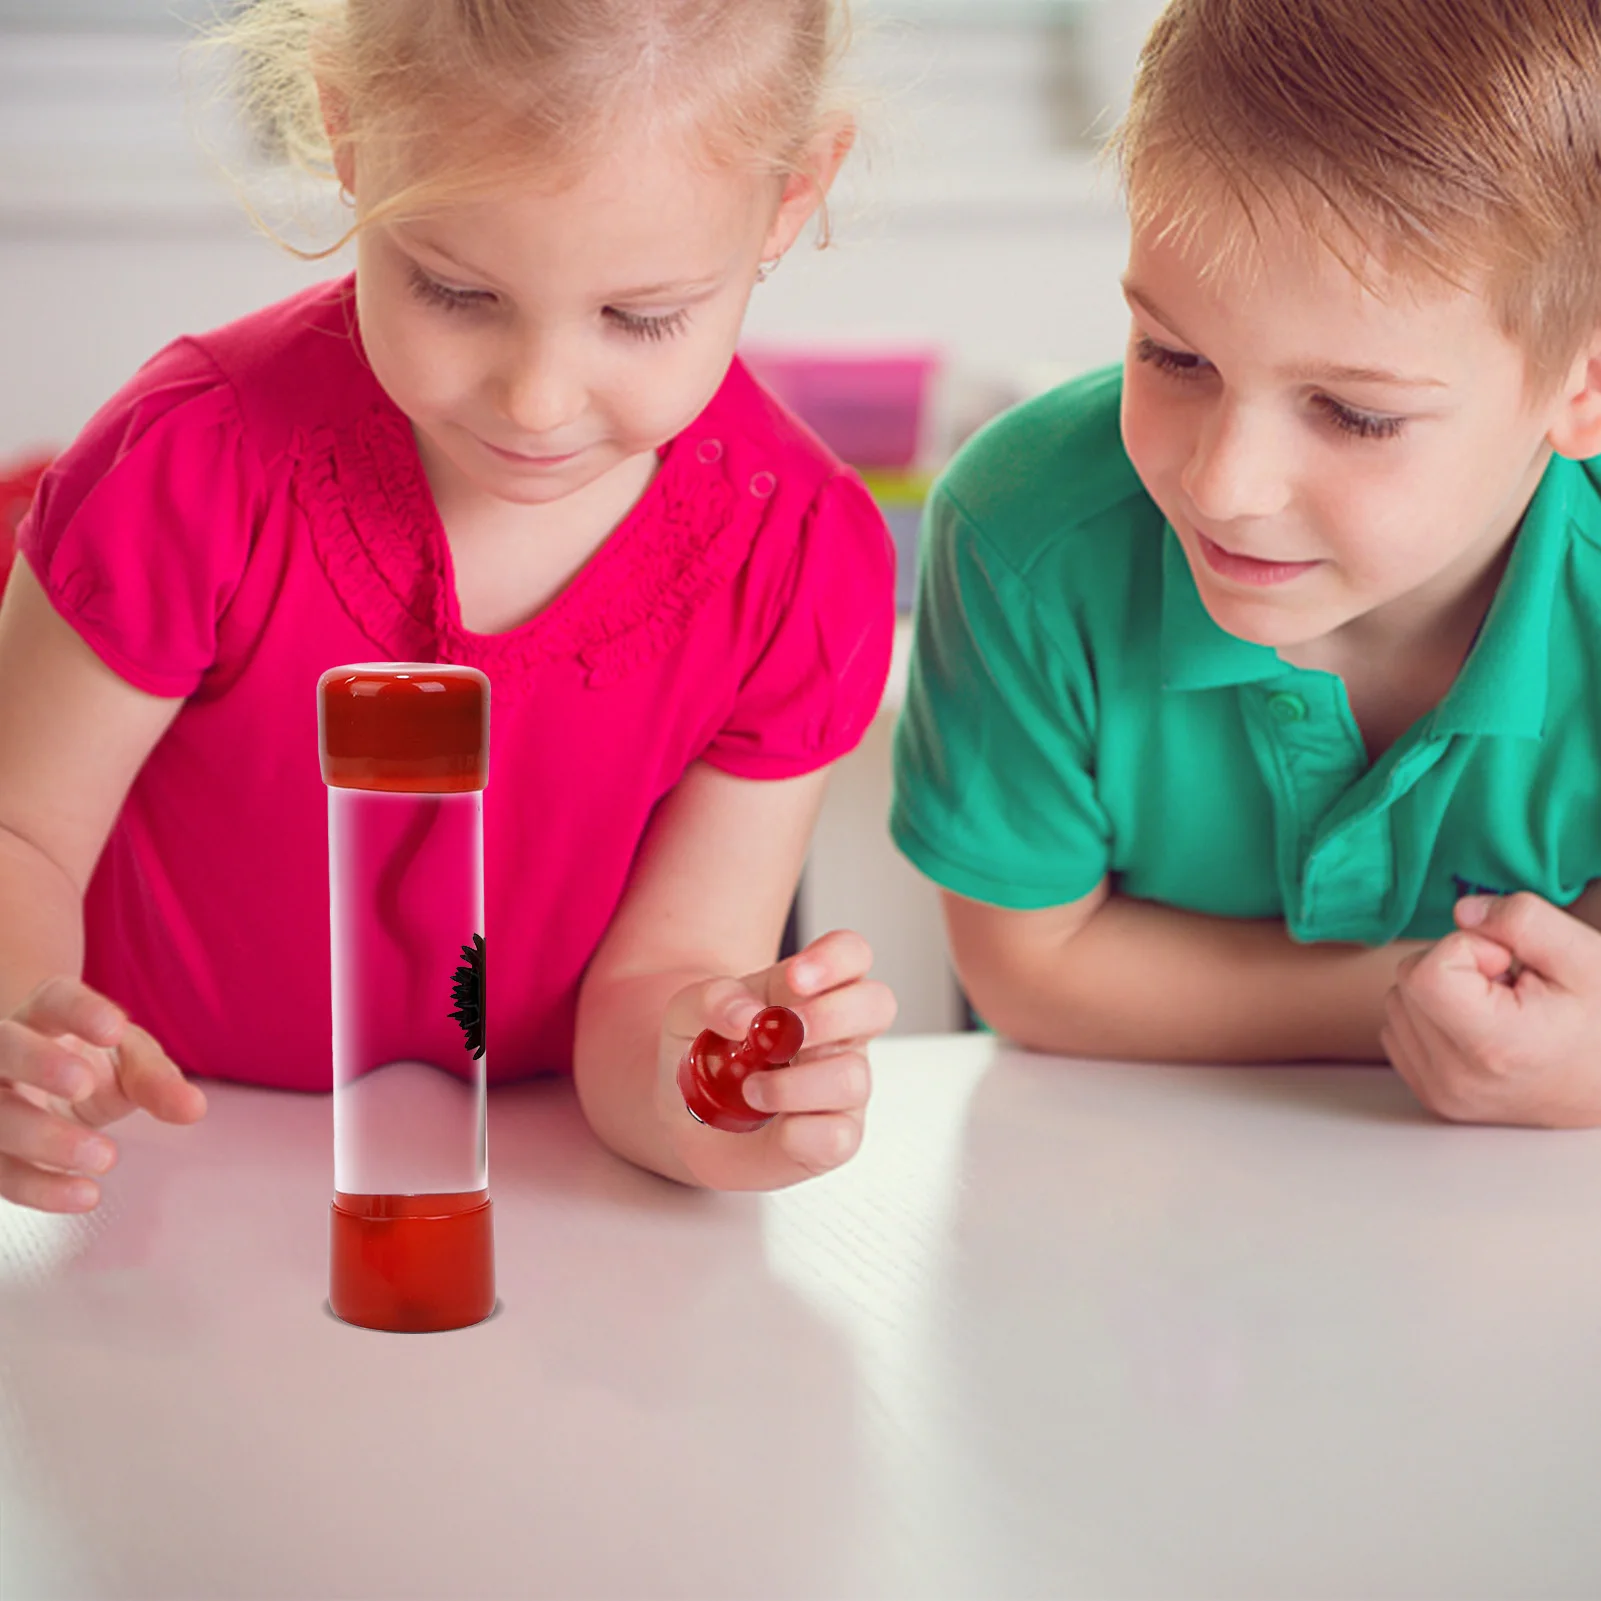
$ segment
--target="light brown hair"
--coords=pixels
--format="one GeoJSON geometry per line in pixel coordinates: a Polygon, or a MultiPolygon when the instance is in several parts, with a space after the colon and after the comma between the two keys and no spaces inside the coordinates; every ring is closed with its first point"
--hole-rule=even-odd
{"type": "Polygon", "coordinates": [[[1185,235],[1221,198],[1237,206],[1249,230],[1262,215],[1291,216],[1366,281],[1371,267],[1432,275],[1456,287],[1482,289],[1502,330],[1524,350],[1534,387],[1554,386],[1601,324],[1601,0],[1171,0],[1144,45],[1129,113],[1112,141],[1135,223],[1185,235]]]}
{"type": "MultiPolygon", "coordinates": [[[[653,136],[684,139],[697,156],[718,164],[747,164],[781,178],[803,169],[805,155],[835,110],[827,98],[845,34],[844,0],[254,0],[219,28],[210,40],[231,58],[231,90],[266,143],[303,171],[333,180],[335,155],[325,128],[325,112],[333,109],[339,137],[394,178],[383,198],[355,224],[421,213],[437,202],[480,195],[524,174],[556,184],[576,175],[624,119],[642,120],[653,136]]],[[[344,244],[343,238],[325,250],[295,252],[320,257],[344,244]]]]}

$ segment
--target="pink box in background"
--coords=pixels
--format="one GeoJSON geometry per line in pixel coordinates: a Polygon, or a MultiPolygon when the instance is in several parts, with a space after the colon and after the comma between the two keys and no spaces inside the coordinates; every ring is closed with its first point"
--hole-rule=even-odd
{"type": "Polygon", "coordinates": [[[918,461],[930,389],[941,364],[941,351],[931,346],[753,345],[739,351],[752,373],[845,461],[855,467],[904,469],[918,461]]]}

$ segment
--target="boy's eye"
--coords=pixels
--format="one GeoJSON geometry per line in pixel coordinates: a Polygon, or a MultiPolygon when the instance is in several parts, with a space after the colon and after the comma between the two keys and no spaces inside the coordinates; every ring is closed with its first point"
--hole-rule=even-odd
{"type": "Polygon", "coordinates": [[[1325,395],[1316,395],[1313,403],[1327,418],[1332,425],[1342,432],[1361,439],[1386,439],[1395,437],[1403,431],[1406,418],[1363,412],[1352,408],[1325,395]]]}
{"type": "Polygon", "coordinates": [[[445,284],[423,272],[420,268],[413,266],[409,275],[410,286],[414,294],[425,303],[451,310],[476,309],[493,302],[494,296],[487,291],[462,289],[445,284]]]}
{"type": "MultiPolygon", "coordinates": [[[[1402,432],[1406,422],[1405,418],[1361,411],[1320,393],[1313,397],[1313,404],[1334,428],[1351,437],[1372,440],[1394,438],[1402,432]]],[[[1135,358],[1179,379],[1194,379],[1205,375],[1211,365],[1199,356],[1165,347],[1145,335],[1135,341],[1135,358]]]]}
{"type": "Polygon", "coordinates": [[[1205,372],[1210,364],[1197,355],[1175,350],[1159,344],[1148,336],[1140,335],[1135,342],[1135,356],[1138,361],[1152,365],[1161,371],[1180,378],[1195,377],[1205,372]]]}
{"type": "Polygon", "coordinates": [[[688,312],[682,309],[663,315],[649,315],[627,311],[616,307],[606,307],[604,315],[621,330],[633,337],[651,341],[661,341],[681,331],[688,320],[688,312]]]}

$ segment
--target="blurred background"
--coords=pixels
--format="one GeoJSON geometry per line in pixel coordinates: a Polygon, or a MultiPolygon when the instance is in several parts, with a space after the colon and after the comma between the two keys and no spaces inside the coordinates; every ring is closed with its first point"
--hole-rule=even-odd
{"type": "MultiPolygon", "coordinates": [[[[831,203],[834,243],[825,251],[797,248],[756,292],[747,324],[746,357],[868,480],[891,522],[901,553],[901,605],[911,606],[918,511],[929,479],[964,437],[998,409],[1120,354],[1127,326],[1118,286],[1126,239],[1114,176],[1097,161],[1099,142],[1123,110],[1138,48],[1163,0],[853,0],[856,43],[848,76],[863,134],[831,203]]],[[[349,268],[345,256],[305,263],[255,231],[208,149],[248,174],[250,195],[294,222],[296,240],[322,245],[339,233],[331,197],[291,182],[258,153],[185,45],[219,0],[0,0],[0,345],[11,380],[0,393],[0,533],[18,517],[39,467],[142,362],[173,337],[213,326],[349,268]]],[[[945,960],[934,892],[893,852],[884,823],[889,797],[889,737],[904,675],[905,627],[883,713],[861,748],[837,772],[797,905],[801,937],[845,925],[866,933],[901,1000],[901,1033],[959,1027],[965,1012],[945,960]]]]}

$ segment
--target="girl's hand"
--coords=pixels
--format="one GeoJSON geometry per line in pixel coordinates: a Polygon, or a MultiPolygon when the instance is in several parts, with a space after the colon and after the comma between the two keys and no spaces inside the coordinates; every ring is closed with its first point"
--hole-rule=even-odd
{"type": "Polygon", "coordinates": [[[671,998],[663,1025],[658,1076],[658,1108],[672,1131],[675,1148],[697,1182],[718,1189],[774,1189],[831,1170],[850,1159],[860,1144],[871,1079],[865,1046],[894,1022],[896,1003],[888,987],[867,977],[873,956],[865,940],[853,932],[837,931],[822,936],[785,961],[742,979],[716,979],[688,986],[671,998]],[[774,1114],[771,1122],[749,1134],[722,1133],[700,1125],[685,1106],[675,1080],[679,1061],[696,1036],[708,1027],[729,1038],[742,1038],[758,1011],[778,1003],[798,1013],[805,1028],[805,1046],[790,1064],[750,1075],[742,1085],[746,1100],[757,1113],[774,1114]]]}
{"type": "Polygon", "coordinates": [[[99,1204],[100,1189],[93,1176],[107,1172],[116,1160],[116,1144],[96,1130],[140,1108],[169,1123],[190,1124],[205,1114],[205,1097],[179,1070],[148,1032],[131,1023],[116,1005],[75,979],[64,977],[45,981],[0,1027],[0,1196],[20,1204],[51,1212],[84,1212],[99,1204]]]}
{"type": "Polygon", "coordinates": [[[1393,1065],[1427,1108],[1451,1121],[1549,1127],[1583,1127],[1601,1124],[1601,1066],[1594,1049],[1601,1036],[1601,933],[1536,895],[1521,893],[1505,897],[1470,897],[1456,903],[1458,931],[1403,963],[1387,1002],[1382,1042],[1393,1065]]]}

